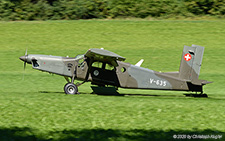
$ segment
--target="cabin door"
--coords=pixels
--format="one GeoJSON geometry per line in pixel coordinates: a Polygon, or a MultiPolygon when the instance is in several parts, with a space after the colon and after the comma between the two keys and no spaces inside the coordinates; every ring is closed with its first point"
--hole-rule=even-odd
{"type": "Polygon", "coordinates": [[[94,62],[92,65],[91,69],[90,74],[92,78],[93,83],[95,84],[104,86],[107,85],[119,86],[119,83],[117,75],[115,69],[115,67],[109,64],[101,62],[94,62]]]}

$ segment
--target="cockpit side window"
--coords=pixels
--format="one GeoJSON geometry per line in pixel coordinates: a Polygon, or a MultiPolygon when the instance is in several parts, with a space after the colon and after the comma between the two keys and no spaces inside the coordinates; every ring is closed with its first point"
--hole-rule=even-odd
{"type": "Polygon", "coordinates": [[[93,62],[92,65],[92,67],[102,68],[102,64],[104,63],[101,62],[93,62]]]}
{"type": "Polygon", "coordinates": [[[78,67],[83,67],[85,63],[85,61],[82,57],[82,59],[78,60],[78,67]]]}
{"type": "Polygon", "coordinates": [[[78,67],[83,67],[84,65],[85,60],[84,55],[85,54],[79,54],[81,55],[77,55],[75,58],[78,62],[78,67]]]}
{"type": "Polygon", "coordinates": [[[113,65],[106,63],[95,61],[97,62],[93,62],[92,65],[92,67],[100,68],[104,70],[106,70],[115,71],[115,67],[113,65]]]}
{"type": "Polygon", "coordinates": [[[106,70],[115,70],[114,66],[110,64],[107,63],[105,67],[106,70]]]}

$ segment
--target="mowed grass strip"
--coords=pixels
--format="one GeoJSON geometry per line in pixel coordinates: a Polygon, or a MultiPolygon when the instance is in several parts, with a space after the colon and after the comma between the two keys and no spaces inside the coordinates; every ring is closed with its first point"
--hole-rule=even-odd
{"type": "Polygon", "coordinates": [[[127,20],[81,20],[79,21],[50,21],[20,22],[0,22],[0,105],[0,139],[5,140],[16,139],[23,140],[27,139],[54,140],[64,139],[97,140],[103,139],[108,140],[124,140],[173,139],[173,135],[184,134],[224,135],[225,130],[224,126],[225,110],[224,66],[225,24],[224,20],[208,21],[149,21],[127,20]],[[28,63],[25,72],[23,70],[23,63],[17,58],[24,55],[26,48],[30,54],[47,54],[63,56],[74,56],[85,53],[90,48],[104,48],[127,58],[126,62],[134,64],[141,59],[145,59],[143,66],[144,67],[159,71],[178,71],[180,62],[183,45],[189,45],[194,44],[205,46],[205,50],[200,78],[215,82],[204,87],[204,91],[209,95],[209,98],[191,98],[183,96],[183,92],[142,90],[135,90],[119,89],[121,94],[126,94],[129,96],[107,96],[91,95],[90,83],[87,83],[79,87],[80,95],[68,96],[63,93],[63,87],[66,82],[63,77],[33,70],[28,63]],[[144,96],[132,95],[133,94],[145,94],[144,96]]]}

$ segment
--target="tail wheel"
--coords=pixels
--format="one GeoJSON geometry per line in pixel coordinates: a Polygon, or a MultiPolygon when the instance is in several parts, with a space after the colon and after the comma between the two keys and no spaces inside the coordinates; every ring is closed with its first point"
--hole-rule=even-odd
{"type": "Polygon", "coordinates": [[[69,94],[73,95],[78,93],[78,89],[76,85],[72,83],[68,83],[64,86],[64,90],[65,94],[69,94]]]}

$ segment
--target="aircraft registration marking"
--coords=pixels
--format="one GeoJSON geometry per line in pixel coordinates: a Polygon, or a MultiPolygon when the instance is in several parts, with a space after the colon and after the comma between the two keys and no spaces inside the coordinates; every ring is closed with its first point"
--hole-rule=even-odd
{"type": "Polygon", "coordinates": [[[150,84],[156,84],[158,86],[166,86],[167,84],[167,82],[162,80],[156,80],[152,78],[150,78],[150,84]]]}

